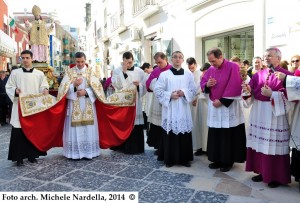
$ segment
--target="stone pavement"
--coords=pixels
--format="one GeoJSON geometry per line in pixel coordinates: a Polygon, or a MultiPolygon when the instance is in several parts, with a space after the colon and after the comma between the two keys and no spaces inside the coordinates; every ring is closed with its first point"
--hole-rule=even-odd
{"type": "Polygon", "coordinates": [[[18,167],[12,162],[7,160],[7,156],[10,136],[11,126],[7,125],[0,127],[0,191],[139,191],[139,202],[204,202],[211,203],[216,202],[220,203],[225,202],[233,203],[250,202],[275,202],[296,203],[300,203],[300,194],[298,188],[298,183],[293,182],[287,186],[272,189],[263,183],[255,183],[250,180],[254,173],[246,173],[244,170],[244,164],[235,164],[232,170],[226,173],[222,173],[217,170],[212,170],[208,168],[209,161],[206,156],[195,157],[191,167],[175,166],[167,169],[161,162],[157,161],[152,149],[146,147],[145,153],[140,155],[127,155],[109,150],[101,150],[101,155],[93,160],[69,160],[62,156],[62,148],[57,148],[51,149],[46,157],[42,157],[38,159],[38,163],[32,164],[25,160],[25,165],[18,167]]]}

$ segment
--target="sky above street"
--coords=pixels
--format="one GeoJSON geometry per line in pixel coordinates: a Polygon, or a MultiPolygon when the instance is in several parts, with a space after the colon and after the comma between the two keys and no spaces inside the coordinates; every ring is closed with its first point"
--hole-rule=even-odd
{"type": "MultiPolygon", "coordinates": [[[[24,12],[24,9],[27,9],[27,13],[31,13],[32,8],[35,4],[41,8],[42,13],[47,13],[52,12],[56,10],[58,18],[57,18],[61,23],[63,25],[69,25],[75,27],[81,27],[85,25],[84,23],[85,11],[85,3],[89,2],[87,0],[9,0],[5,1],[8,3],[9,8],[9,12],[13,13],[14,12],[24,12]]],[[[32,14],[27,14],[30,15],[32,14]]]]}

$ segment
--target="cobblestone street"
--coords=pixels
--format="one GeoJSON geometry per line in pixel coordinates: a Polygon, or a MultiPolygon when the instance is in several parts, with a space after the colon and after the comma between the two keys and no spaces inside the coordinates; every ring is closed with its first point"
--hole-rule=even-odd
{"type": "Polygon", "coordinates": [[[167,168],[161,162],[157,161],[152,149],[146,148],[146,153],[139,155],[127,155],[109,150],[101,150],[101,155],[93,160],[69,160],[62,156],[62,148],[51,149],[46,157],[39,157],[38,163],[32,164],[25,160],[24,166],[17,167],[15,163],[7,160],[7,156],[10,136],[11,126],[8,125],[0,127],[0,191],[139,191],[139,202],[220,202],[283,202],[296,203],[300,202],[300,194],[298,188],[298,183],[293,182],[287,186],[282,186],[274,189],[268,188],[266,184],[262,183],[255,183],[251,181],[252,173],[246,173],[244,170],[244,164],[235,164],[232,170],[226,173],[222,173],[217,170],[212,170],[208,168],[209,161],[206,156],[196,157],[190,168],[179,166],[167,168]]]}

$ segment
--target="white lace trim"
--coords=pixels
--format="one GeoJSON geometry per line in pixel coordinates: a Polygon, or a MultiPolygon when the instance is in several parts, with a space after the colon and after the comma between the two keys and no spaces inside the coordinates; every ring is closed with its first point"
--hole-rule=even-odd
{"type": "Polygon", "coordinates": [[[172,130],[173,133],[177,135],[180,133],[184,133],[191,132],[193,127],[192,120],[190,119],[184,119],[169,121],[166,119],[165,118],[162,122],[162,128],[168,133],[172,130]]]}

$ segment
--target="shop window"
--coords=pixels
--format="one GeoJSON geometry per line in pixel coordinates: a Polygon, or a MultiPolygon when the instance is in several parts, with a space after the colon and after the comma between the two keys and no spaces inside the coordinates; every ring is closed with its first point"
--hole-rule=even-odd
{"type": "Polygon", "coordinates": [[[214,47],[217,47],[221,49],[223,53],[224,58],[229,59],[233,56],[237,56],[242,60],[248,59],[246,60],[252,61],[254,54],[254,31],[253,27],[249,27],[247,28],[241,29],[226,33],[223,33],[219,35],[212,36],[205,38],[203,38],[203,63],[207,61],[207,57],[206,54],[208,50],[214,47]]]}

